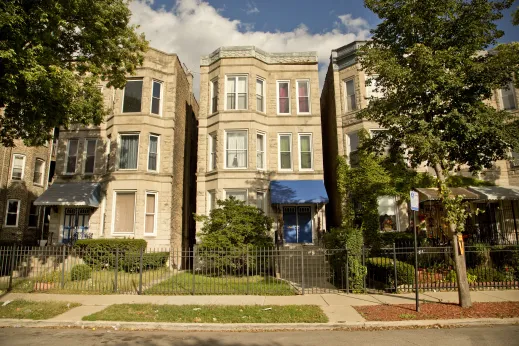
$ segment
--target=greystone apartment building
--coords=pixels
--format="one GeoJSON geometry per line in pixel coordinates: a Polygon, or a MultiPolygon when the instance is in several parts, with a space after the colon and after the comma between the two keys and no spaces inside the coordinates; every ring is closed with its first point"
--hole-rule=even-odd
{"type": "MultiPolygon", "coordinates": [[[[320,231],[326,227],[325,206],[328,200],[323,181],[323,162],[317,54],[313,52],[291,53],[269,53],[252,46],[237,47],[221,47],[209,55],[201,58],[201,74],[197,180],[197,214],[209,214],[216,205],[217,201],[232,197],[258,207],[274,219],[273,234],[286,245],[305,244],[316,244],[320,231]]],[[[197,224],[197,232],[201,230],[201,224],[197,224]]]]}
{"type": "MultiPolygon", "coordinates": [[[[327,209],[329,226],[339,226],[341,221],[340,206],[336,186],[337,186],[336,165],[338,155],[347,157],[348,160],[354,160],[359,143],[359,130],[365,130],[372,134],[382,130],[378,124],[370,121],[357,119],[356,113],[367,106],[371,97],[379,97],[376,91],[376,79],[372,79],[371,85],[366,85],[366,80],[374,77],[365,74],[356,60],[356,52],[366,41],[356,41],[332,51],[330,61],[321,96],[322,129],[324,138],[323,151],[325,182],[330,202],[327,209]]],[[[510,237],[515,238],[519,224],[519,154],[511,153],[510,159],[497,161],[492,168],[481,172],[476,178],[488,181],[497,186],[493,187],[463,189],[458,191],[478,207],[487,211],[471,221],[467,228],[476,227],[482,232],[493,233],[509,233],[510,237]]],[[[381,231],[383,217],[391,217],[394,230],[405,230],[409,224],[406,204],[400,204],[395,198],[388,196],[379,199],[379,213],[381,217],[381,231]]],[[[427,219],[427,228],[439,228],[441,221],[441,209],[434,203],[438,198],[436,189],[419,189],[422,216],[427,219]]],[[[498,109],[509,111],[519,116],[519,93],[511,83],[509,87],[495,92],[488,102],[498,109]]],[[[458,174],[465,176],[473,176],[467,169],[462,169],[458,174]]],[[[422,166],[419,170],[427,171],[434,176],[434,172],[422,166]]]]}
{"type": "Polygon", "coordinates": [[[48,241],[53,244],[67,244],[75,239],[94,238],[141,238],[146,240],[150,248],[171,248],[177,250],[190,247],[195,238],[189,238],[189,230],[194,228],[195,177],[198,105],[192,92],[192,75],[182,64],[177,56],[149,48],[142,66],[138,68],[135,75],[129,76],[125,88],[121,90],[100,85],[106,106],[110,111],[100,126],[72,126],[68,129],[61,129],[57,143],[56,174],[52,185],[34,203],[50,210],[48,241]]]}

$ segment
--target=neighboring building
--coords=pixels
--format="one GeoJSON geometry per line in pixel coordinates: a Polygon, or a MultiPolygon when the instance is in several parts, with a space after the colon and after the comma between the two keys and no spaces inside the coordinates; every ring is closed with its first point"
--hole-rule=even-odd
{"type": "Polygon", "coordinates": [[[54,159],[51,153],[53,147],[50,145],[38,147],[26,147],[21,140],[15,140],[14,147],[0,147],[0,241],[7,243],[15,242],[25,245],[36,245],[38,240],[42,239],[42,235],[44,231],[44,210],[33,203],[42,194],[47,187],[50,167],[54,159]]]}
{"type": "MultiPolygon", "coordinates": [[[[329,226],[338,226],[341,222],[341,213],[340,202],[337,190],[337,155],[346,156],[350,163],[354,163],[356,151],[359,144],[359,130],[365,130],[369,133],[382,130],[377,123],[356,118],[359,110],[367,107],[370,97],[377,97],[375,90],[376,81],[364,73],[356,58],[356,52],[366,41],[356,41],[331,52],[330,62],[321,96],[322,131],[325,142],[323,143],[325,182],[330,201],[327,209],[329,226]],[[370,86],[365,82],[371,78],[370,86]]],[[[488,181],[501,187],[477,191],[467,191],[467,200],[472,200],[481,208],[489,211],[476,218],[469,227],[478,228],[480,233],[516,234],[519,223],[519,191],[509,185],[519,185],[519,155],[513,152],[511,159],[497,161],[493,167],[480,173],[477,178],[488,181]],[[494,227],[495,231],[485,230],[494,227]],[[478,198],[472,198],[475,192],[478,198]]],[[[379,212],[382,220],[386,217],[391,218],[392,230],[405,230],[409,224],[406,204],[400,205],[398,200],[388,196],[379,199],[379,212]]],[[[512,86],[508,89],[498,90],[488,102],[498,109],[514,112],[519,116],[519,91],[512,86]]],[[[424,219],[431,219],[431,228],[440,228],[442,223],[439,208],[430,205],[438,196],[425,188],[420,194],[423,210],[421,210],[424,219]]],[[[456,174],[472,176],[468,169],[463,169],[456,174]]],[[[434,171],[425,167],[419,168],[434,175],[434,171]]],[[[384,230],[386,224],[381,220],[381,230],[384,230]]],[[[430,231],[436,235],[442,232],[430,231]]]]}
{"type": "Polygon", "coordinates": [[[198,106],[192,92],[192,75],[181,63],[177,55],[150,49],[146,54],[143,66],[138,68],[134,76],[129,77],[125,88],[121,90],[100,86],[109,113],[100,126],[72,126],[68,129],[60,129],[55,181],[35,204],[51,207],[50,230],[53,243],[70,243],[73,239],[90,238],[142,238],[148,241],[148,247],[180,249],[189,247],[194,237],[189,238],[189,230],[195,228],[192,215],[194,211],[195,169],[198,106]]]}
{"type": "Polygon", "coordinates": [[[327,198],[323,183],[321,124],[319,100],[318,61],[316,52],[292,53],[268,53],[251,46],[241,47],[223,47],[201,58],[201,74],[197,182],[197,214],[208,214],[216,205],[216,201],[232,196],[262,209],[275,220],[276,235],[284,240],[285,244],[304,243],[317,243],[319,234],[326,226],[324,211],[327,198]]]}

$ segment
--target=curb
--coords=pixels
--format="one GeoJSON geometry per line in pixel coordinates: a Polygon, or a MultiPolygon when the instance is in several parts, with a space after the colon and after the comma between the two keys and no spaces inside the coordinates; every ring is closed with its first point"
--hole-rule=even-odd
{"type": "Polygon", "coordinates": [[[150,330],[173,331],[254,331],[306,331],[339,330],[384,329],[428,328],[432,327],[439,328],[465,327],[491,325],[504,325],[519,324],[519,318],[507,318],[503,319],[495,318],[489,318],[485,319],[462,319],[440,320],[397,321],[383,322],[358,322],[336,323],[287,323],[283,324],[269,323],[242,324],[180,323],[134,322],[99,321],[57,321],[0,319],[0,328],[79,328],[83,329],[88,328],[122,330],[150,330]]]}

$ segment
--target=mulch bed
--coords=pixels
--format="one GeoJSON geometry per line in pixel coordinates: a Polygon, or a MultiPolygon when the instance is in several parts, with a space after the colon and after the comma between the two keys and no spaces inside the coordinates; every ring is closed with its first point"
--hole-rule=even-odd
{"type": "Polygon", "coordinates": [[[387,305],[365,306],[353,306],[367,321],[392,321],[415,320],[455,319],[472,318],[506,318],[519,317],[519,302],[487,302],[485,303],[473,303],[472,308],[462,308],[456,304],[448,303],[428,303],[420,304],[420,312],[415,312],[415,304],[387,305]]]}

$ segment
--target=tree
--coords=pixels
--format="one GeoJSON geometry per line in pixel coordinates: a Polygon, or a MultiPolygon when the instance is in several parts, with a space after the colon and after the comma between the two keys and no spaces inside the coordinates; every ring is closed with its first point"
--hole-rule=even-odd
{"type": "Polygon", "coordinates": [[[137,66],[142,64],[143,54],[147,48],[147,41],[135,31],[136,27],[128,25],[131,14],[126,0],[14,0],[0,2],[0,108],[4,108],[0,120],[0,134],[3,145],[12,146],[15,139],[23,139],[27,145],[41,145],[51,138],[51,132],[53,128],[62,126],[66,128],[75,123],[83,125],[100,124],[106,112],[98,85],[100,79],[108,82],[107,87],[123,88],[128,74],[132,74],[137,66]]]}
{"type": "MultiPolygon", "coordinates": [[[[497,46],[492,52],[483,52],[497,43],[503,32],[497,29],[495,21],[502,17],[502,11],[511,6],[512,1],[470,0],[435,0],[425,1],[365,0],[366,6],[378,15],[383,21],[372,31],[373,37],[359,52],[359,61],[367,75],[376,76],[378,91],[383,92],[385,97],[370,100],[368,107],[358,113],[359,118],[375,121],[388,130],[384,132],[385,139],[399,144],[399,150],[414,167],[424,163],[433,168],[438,179],[438,186],[443,192],[447,189],[445,182],[449,172],[465,164],[474,171],[493,166],[493,162],[507,157],[510,149],[517,146],[517,121],[504,111],[498,111],[485,102],[496,88],[502,87],[513,80],[513,72],[517,71],[519,56],[519,47],[515,44],[497,46]]],[[[471,306],[464,256],[458,247],[458,235],[463,229],[460,204],[446,203],[454,198],[448,193],[442,193],[444,205],[455,206],[458,213],[449,218],[456,267],[460,305],[465,308],[471,306]]]]}

